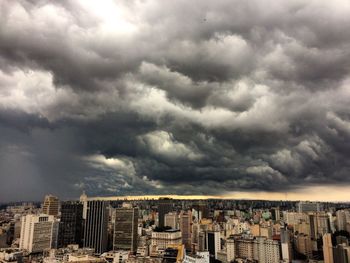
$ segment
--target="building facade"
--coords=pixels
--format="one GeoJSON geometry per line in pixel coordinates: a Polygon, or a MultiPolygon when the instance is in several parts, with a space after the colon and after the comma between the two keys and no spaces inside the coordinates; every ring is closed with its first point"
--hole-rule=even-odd
{"type": "Polygon", "coordinates": [[[55,220],[54,216],[50,216],[45,214],[37,215],[30,214],[22,217],[22,222],[20,239],[20,243],[19,245],[20,249],[24,249],[31,253],[40,252],[51,248],[55,237],[55,228],[54,230],[56,220],[55,220]]]}
{"type": "Polygon", "coordinates": [[[84,247],[93,248],[97,254],[101,254],[107,250],[108,234],[108,203],[104,201],[87,201],[86,218],[84,228],[84,247]]]}
{"type": "Polygon", "coordinates": [[[138,208],[117,208],[116,211],[114,228],[113,241],[113,250],[120,250],[118,249],[128,250],[135,253],[137,249],[137,242],[138,232],[137,234],[138,226],[138,208]]]}
{"type": "Polygon", "coordinates": [[[80,202],[76,202],[69,201],[65,202],[62,202],[61,207],[61,218],[59,227],[58,244],[59,247],[65,247],[71,244],[76,244],[80,247],[84,246],[83,245],[84,224],[83,215],[83,204],[80,202]]]}

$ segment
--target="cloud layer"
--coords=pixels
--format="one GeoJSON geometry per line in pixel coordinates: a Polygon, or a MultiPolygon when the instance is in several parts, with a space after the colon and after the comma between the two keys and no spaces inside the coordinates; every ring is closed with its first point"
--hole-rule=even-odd
{"type": "Polygon", "coordinates": [[[350,185],[350,31],[350,4],[347,0],[329,1],[150,1],[47,1],[4,1],[0,0],[0,151],[1,200],[37,199],[47,192],[55,193],[64,198],[76,197],[83,189],[91,195],[156,194],[222,194],[234,191],[290,191],[307,186],[324,185],[350,185]]]}

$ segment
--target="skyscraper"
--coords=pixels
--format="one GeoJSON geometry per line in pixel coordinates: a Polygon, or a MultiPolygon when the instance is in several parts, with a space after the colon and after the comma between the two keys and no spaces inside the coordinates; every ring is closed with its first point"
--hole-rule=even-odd
{"type": "Polygon", "coordinates": [[[172,211],[173,206],[172,199],[168,198],[160,198],[158,202],[158,223],[159,227],[164,227],[165,225],[165,214],[172,211]]]}
{"type": "Polygon", "coordinates": [[[235,258],[235,242],[233,238],[228,238],[230,239],[227,239],[226,243],[227,259],[229,262],[233,261],[235,258]]]}
{"type": "Polygon", "coordinates": [[[21,220],[22,222],[20,239],[20,243],[19,245],[20,249],[24,249],[30,252],[30,253],[35,252],[41,252],[52,247],[53,240],[55,237],[55,233],[54,228],[55,224],[55,220],[54,216],[44,214],[40,215],[36,215],[28,214],[30,215],[23,216],[21,220]]]}
{"type": "Polygon", "coordinates": [[[59,210],[59,204],[60,206],[59,200],[56,196],[50,195],[46,195],[44,199],[43,208],[43,214],[51,215],[56,216],[58,216],[59,210]]]}
{"type": "Polygon", "coordinates": [[[73,202],[70,201],[66,202],[62,202],[61,207],[61,220],[60,222],[58,242],[59,247],[65,247],[70,244],[77,244],[81,247],[83,244],[83,229],[84,225],[83,214],[83,204],[80,202],[73,202]]]}
{"type": "Polygon", "coordinates": [[[85,224],[84,231],[84,247],[94,248],[97,254],[101,254],[107,250],[107,246],[108,236],[107,238],[108,230],[108,203],[104,201],[87,201],[87,207],[85,224]]]}
{"type": "Polygon", "coordinates": [[[207,232],[206,245],[207,249],[209,252],[210,256],[210,260],[211,262],[215,261],[216,258],[217,260],[217,252],[221,249],[221,245],[220,232],[218,231],[209,231],[207,232]]]}
{"type": "Polygon", "coordinates": [[[113,250],[123,249],[128,250],[135,253],[137,249],[137,241],[138,233],[137,235],[138,225],[138,208],[117,208],[116,211],[114,230],[113,245],[113,250]]]}
{"type": "Polygon", "coordinates": [[[290,238],[290,234],[286,227],[282,227],[280,231],[281,243],[281,249],[282,259],[287,262],[291,262],[292,260],[292,246],[290,238]]]}
{"type": "Polygon", "coordinates": [[[334,263],[333,256],[333,250],[332,239],[332,235],[328,233],[323,236],[323,247],[324,263],[334,263]]]}
{"type": "Polygon", "coordinates": [[[191,218],[192,220],[191,212],[187,211],[187,212],[182,211],[180,214],[180,228],[182,235],[182,241],[185,246],[186,249],[189,250],[191,249],[191,218]]]}

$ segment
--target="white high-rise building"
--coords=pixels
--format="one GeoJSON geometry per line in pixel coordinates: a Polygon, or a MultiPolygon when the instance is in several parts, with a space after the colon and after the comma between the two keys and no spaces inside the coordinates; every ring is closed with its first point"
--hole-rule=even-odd
{"type": "Polygon", "coordinates": [[[231,238],[227,239],[226,243],[227,255],[227,261],[230,262],[234,260],[235,258],[235,243],[234,239],[229,239],[231,238]]]}
{"type": "Polygon", "coordinates": [[[34,215],[30,214],[22,217],[22,222],[20,240],[20,245],[19,243],[20,249],[26,250],[30,252],[42,252],[43,250],[50,249],[55,241],[53,239],[56,233],[55,228],[56,225],[54,216],[46,215],[45,214],[39,215],[34,215]]]}
{"type": "Polygon", "coordinates": [[[287,229],[285,228],[281,228],[280,232],[281,240],[281,248],[282,258],[284,261],[285,262],[291,262],[292,260],[292,245],[290,239],[290,235],[287,229]]]}

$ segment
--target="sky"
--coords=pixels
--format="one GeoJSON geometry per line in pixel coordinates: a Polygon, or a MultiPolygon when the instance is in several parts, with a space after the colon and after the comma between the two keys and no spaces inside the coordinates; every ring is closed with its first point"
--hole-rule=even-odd
{"type": "Polygon", "coordinates": [[[77,198],[84,189],[89,196],[156,195],[184,195],[252,198],[350,200],[350,2],[346,0],[243,1],[133,0],[104,1],[86,0],[0,0],[0,201],[41,200],[46,193],[58,195],[62,199],[77,198]]]}

